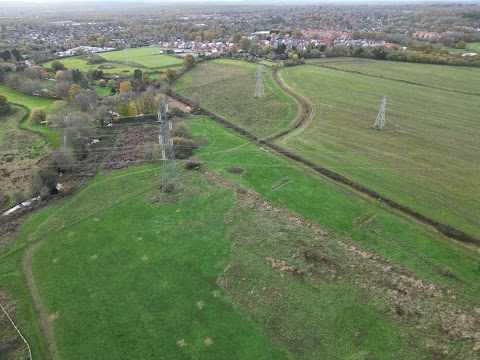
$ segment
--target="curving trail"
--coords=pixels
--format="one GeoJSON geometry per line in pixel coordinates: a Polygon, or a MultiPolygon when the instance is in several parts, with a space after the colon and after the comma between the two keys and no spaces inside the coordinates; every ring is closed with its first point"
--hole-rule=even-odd
{"type": "MultiPolygon", "coordinates": [[[[275,139],[287,134],[289,134],[296,129],[303,127],[305,123],[310,123],[315,116],[316,112],[316,108],[312,102],[309,99],[299,95],[296,93],[286,84],[277,71],[274,71],[272,75],[273,80],[280,90],[292,98],[295,102],[297,106],[298,111],[296,116],[288,126],[281,130],[275,133],[262,138],[257,139],[260,142],[267,142],[275,139]]],[[[307,124],[305,127],[309,125],[307,124]]]]}

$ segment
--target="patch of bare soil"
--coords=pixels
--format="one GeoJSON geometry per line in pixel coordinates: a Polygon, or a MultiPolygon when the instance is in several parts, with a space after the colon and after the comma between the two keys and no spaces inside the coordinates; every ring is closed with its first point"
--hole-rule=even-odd
{"type": "Polygon", "coordinates": [[[187,345],[184,339],[181,339],[177,341],[178,346],[183,347],[187,345]]]}
{"type": "Polygon", "coordinates": [[[245,172],[245,170],[237,167],[228,167],[230,168],[226,168],[226,171],[232,174],[240,176],[244,174],[245,172]]]}
{"type": "Polygon", "coordinates": [[[192,108],[189,106],[180,101],[179,100],[172,97],[167,98],[169,99],[168,110],[171,112],[174,107],[179,108],[182,112],[187,113],[191,112],[192,108]]]}
{"type": "Polygon", "coordinates": [[[204,344],[208,346],[213,344],[213,340],[211,338],[207,337],[204,341],[204,344]]]}
{"type": "Polygon", "coordinates": [[[148,161],[149,156],[153,157],[158,150],[158,146],[155,145],[158,143],[158,127],[146,124],[136,124],[132,125],[124,126],[118,136],[115,148],[103,163],[102,172],[107,172],[137,165],[148,161]]]}

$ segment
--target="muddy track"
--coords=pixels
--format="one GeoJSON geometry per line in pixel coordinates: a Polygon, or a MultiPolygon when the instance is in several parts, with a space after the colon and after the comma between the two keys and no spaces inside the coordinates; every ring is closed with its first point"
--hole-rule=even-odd
{"type": "Polygon", "coordinates": [[[275,133],[262,138],[259,138],[258,141],[263,142],[267,142],[278,138],[287,135],[282,141],[297,135],[303,131],[313,120],[316,116],[317,110],[314,104],[309,99],[298,94],[291,89],[280,76],[277,71],[274,71],[272,75],[275,84],[285,93],[289,96],[294,99],[295,103],[297,104],[298,112],[293,121],[285,128],[275,133]]]}

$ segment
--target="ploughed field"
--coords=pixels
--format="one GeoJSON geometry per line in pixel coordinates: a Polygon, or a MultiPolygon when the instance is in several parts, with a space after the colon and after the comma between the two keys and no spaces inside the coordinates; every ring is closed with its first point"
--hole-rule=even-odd
{"type": "Polygon", "coordinates": [[[241,61],[223,60],[215,60],[199,64],[195,68],[184,75],[174,84],[174,89],[187,98],[199,98],[201,106],[239,125],[258,136],[271,134],[285,127],[294,119],[297,109],[295,102],[275,85],[270,70],[265,66],[264,83],[265,99],[254,99],[256,84],[257,65],[241,61]]]}
{"type": "Polygon", "coordinates": [[[480,69],[388,62],[341,58],[311,61],[311,65],[285,68],[278,75],[298,94],[311,100],[317,109],[317,116],[304,131],[293,137],[277,141],[305,158],[358,182],[393,200],[437,221],[457,228],[475,237],[480,238],[480,190],[478,183],[480,176],[480,123],[479,119],[480,85],[480,69]],[[386,117],[386,129],[382,131],[372,129],[384,95],[387,96],[386,117]]]}

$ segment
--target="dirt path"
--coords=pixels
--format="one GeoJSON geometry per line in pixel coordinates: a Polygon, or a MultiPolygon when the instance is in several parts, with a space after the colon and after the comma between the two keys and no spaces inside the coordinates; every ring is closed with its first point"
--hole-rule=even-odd
{"type": "MultiPolygon", "coordinates": [[[[288,133],[285,137],[281,139],[281,143],[285,143],[285,141],[290,139],[298,135],[304,131],[311,123],[315,118],[317,113],[317,109],[313,102],[309,99],[297,93],[296,96],[300,97],[303,103],[307,104],[309,111],[307,111],[302,122],[303,123],[299,128],[294,131],[288,133]]],[[[288,86],[280,75],[278,76],[280,83],[281,81],[285,89],[288,89],[289,94],[291,95],[295,92],[288,86]]],[[[322,108],[321,111],[322,114],[322,108]]]]}
{"type": "Polygon", "coordinates": [[[289,133],[305,124],[306,122],[310,122],[315,116],[316,109],[313,103],[309,101],[309,99],[303,97],[294,92],[290,87],[288,87],[277,71],[274,71],[272,77],[275,83],[280,90],[292,98],[295,102],[297,106],[297,114],[294,118],[285,128],[280,130],[273,134],[266,136],[257,140],[261,142],[266,142],[280,137],[284,135],[289,133]]]}
{"type": "Polygon", "coordinates": [[[51,322],[46,312],[33,276],[32,268],[31,264],[34,252],[40,246],[41,242],[39,241],[32,246],[31,246],[25,254],[23,268],[24,272],[30,292],[34,301],[40,320],[41,326],[45,335],[50,353],[52,359],[58,359],[58,353],[51,322]]]}

